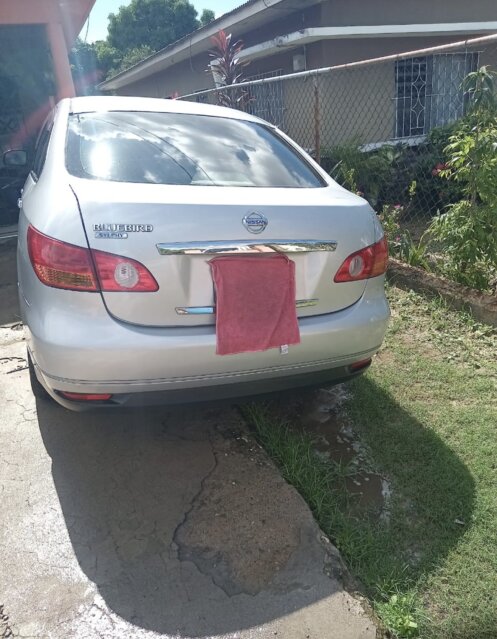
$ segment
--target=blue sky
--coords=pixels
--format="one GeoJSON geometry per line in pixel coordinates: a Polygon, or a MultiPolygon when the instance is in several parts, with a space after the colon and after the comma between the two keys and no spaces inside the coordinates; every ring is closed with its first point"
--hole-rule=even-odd
{"type": "MultiPolygon", "coordinates": [[[[105,39],[107,35],[108,14],[117,12],[120,6],[129,4],[131,0],[96,0],[94,7],[89,17],[89,22],[85,24],[80,35],[84,40],[87,33],[87,41],[92,42],[96,40],[105,39]]],[[[200,15],[204,8],[214,10],[216,17],[218,17],[243,3],[246,0],[190,0],[197,10],[200,15]]]]}

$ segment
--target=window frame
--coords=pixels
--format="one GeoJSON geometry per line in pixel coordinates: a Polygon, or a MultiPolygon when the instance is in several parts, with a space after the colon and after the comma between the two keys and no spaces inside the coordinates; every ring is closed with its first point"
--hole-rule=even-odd
{"type": "MultiPolygon", "coordinates": [[[[450,53],[434,54],[405,58],[396,61],[394,69],[395,77],[395,107],[394,140],[408,140],[425,136],[434,128],[448,125],[460,118],[447,116],[444,122],[436,123],[444,118],[441,114],[445,105],[439,101],[440,95],[435,88],[440,77],[439,73],[436,77],[437,58],[444,56],[449,57],[455,62],[459,59],[467,66],[466,73],[477,70],[479,63],[479,51],[458,51],[450,53]],[[416,78],[413,70],[415,63],[419,66],[416,78]],[[412,118],[413,113],[417,121],[413,125],[412,118]],[[420,109],[419,113],[415,112],[418,104],[420,109]],[[408,114],[409,120],[406,124],[406,114],[408,114]],[[412,72],[409,80],[409,68],[412,72]]],[[[460,100],[462,112],[460,117],[465,115],[467,107],[467,98],[461,88],[454,89],[455,83],[451,88],[446,100],[453,102],[456,98],[460,100]]],[[[450,104],[446,112],[450,113],[450,104]]]]}
{"type": "Polygon", "coordinates": [[[30,173],[35,182],[39,180],[43,171],[45,164],[49,145],[53,128],[54,120],[54,115],[52,111],[45,121],[41,129],[35,146],[32,165],[30,173]]]}

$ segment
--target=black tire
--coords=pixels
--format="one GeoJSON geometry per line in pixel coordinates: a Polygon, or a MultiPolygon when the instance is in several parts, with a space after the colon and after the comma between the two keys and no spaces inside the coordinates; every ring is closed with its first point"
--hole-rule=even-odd
{"type": "Polygon", "coordinates": [[[34,369],[34,365],[31,356],[28,350],[27,355],[28,365],[30,381],[32,392],[35,398],[42,400],[47,401],[52,399],[45,389],[39,381],[37,377],[34,369]]]}

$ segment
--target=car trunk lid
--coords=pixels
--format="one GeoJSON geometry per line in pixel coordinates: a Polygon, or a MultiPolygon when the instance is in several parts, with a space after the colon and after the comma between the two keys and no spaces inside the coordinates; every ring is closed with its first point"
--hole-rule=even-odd
{"type": "Polygon", "coordinates": [[[215,296],[208,260],[220,254],[248,254],[257,260],[257,252],[283,251],[296,265],[296,300],[299,317],[336,312],[353,304],[361,297],[365,287],[365,280],[337,284],[332,280],[347,255],[375,242],[375,227],[370,207],[361,199],[334,185],[316,189],[292,189],[148,185],[96,181],[90,182],[74,178],[71,183],[79,201],[82,218],[90,248],[125,256],[142,263],[152,274],[160,287],[156,292],[115,291],[102,293],[108,312],[119,320],[145,326],[168,326],[209,325],[215,322],[215,296]],[[267,221],[267,226],[257,233],[251,232],[247,218],[267,221]]]}

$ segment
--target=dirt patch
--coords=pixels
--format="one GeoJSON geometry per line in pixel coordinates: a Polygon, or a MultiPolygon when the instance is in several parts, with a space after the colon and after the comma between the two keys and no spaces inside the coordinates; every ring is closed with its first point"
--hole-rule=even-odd
{"type": "MultiPolygon", "coordinates": [[[[418,333],[402,333],[397,336],[399,343],[408,348],[413,349],[417,352],[422,352],[424,358],[436,361],[441,357],[441,350],[430,341],[433,337],[428,333],[420,329],[418,333]]],[[[395,354],[389,351],[387,359],[379,357],[382,364],[386,363],[390,364],[395,361],[395,354]]]]}

